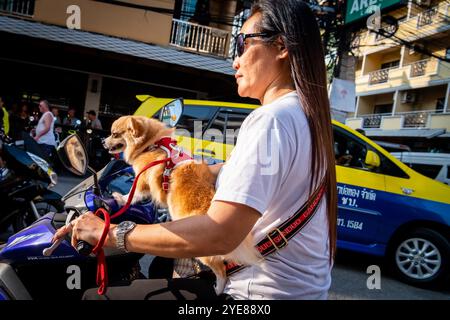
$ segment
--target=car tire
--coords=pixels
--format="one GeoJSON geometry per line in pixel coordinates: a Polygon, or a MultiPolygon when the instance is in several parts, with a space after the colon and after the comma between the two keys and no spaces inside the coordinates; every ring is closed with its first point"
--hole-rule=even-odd
{"type": "Polygon", "coordinates": [[[426,228],[421,228],[410,231],[397,239],[390,248],[389,259],[392,267],[399,279],[406,283],[416,286],[426,288],[437,288],[443,286],[449,274],[450,252],[450,244],[448,240],[438,232],[434,230],[426,228]]]}

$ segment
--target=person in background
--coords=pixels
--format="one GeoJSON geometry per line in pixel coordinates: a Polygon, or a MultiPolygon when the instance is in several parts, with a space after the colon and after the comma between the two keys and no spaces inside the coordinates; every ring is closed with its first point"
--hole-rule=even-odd
{"type": "Polygon", "coordinates": [[[36,128],[36,134],[34,138],[36,142],[38,142],[49,157],[50,159],[53,154],[56,146],[56,142],[54,132],[54,126],[55,120],[53,115],[50,109],[49,104],[47,100],[42,100],[39,104],[39,110],[42,115],[40,118],[36,128]]]}
{"type": "Polygon", "coordinates": [[[0,107],[1,113],[0,111],[1,121],[1,126],[4,130],[5,134],[8,135],[9,131],[9,116],[8,112],[5,107],[2,97],[0,97],[0,107]]]}
{"type": "Polygon", "coordinates": [[[91,110],[87,112],[87,117],[86,126],[89,128],[97,130],[102,130],[102,125],[99,119],[97,119],[96,112],[93,110],[91,110]]]}
{"type": "Polygon", "coordinates": [[[9,136],[14,140],[22,140],[22,132],[24,132],[26,127],[26,123],[27,117],[24,119],[21,118],[21,110],[18,105],[13,105],[13,106],[10,113],[10,118],[9,116],[10,123],[9,136]]]}
{"type": "Polygon", "coordinates": [[[60,125],[62,124],[61,119],[59,115],[59,109],[56,107],[52,107],[52,109],[51,110],[55,120],[55,125],[60,125]]]}
{"type": "Polygon", "coordinates": [[[76,116],[76,109],[72,107],[70,107],[68,111],[67,117],[63,119],[63,125],[68,126],[72,126],[72,127],[76,126],[77,122],[79,120],[76,116]]]}

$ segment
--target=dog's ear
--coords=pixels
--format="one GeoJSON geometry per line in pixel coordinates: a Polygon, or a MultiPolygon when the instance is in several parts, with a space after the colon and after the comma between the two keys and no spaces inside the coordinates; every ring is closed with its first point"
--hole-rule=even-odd
{"type": "Polygon", "coordinates": [[[139,144],[144,138],[144,131],[145,129],[143,124],[141,120],[135,117],[129,117],[127,121],[127,130],[131,136],[132,137],[134,138],[136,144],[139,144]]]}

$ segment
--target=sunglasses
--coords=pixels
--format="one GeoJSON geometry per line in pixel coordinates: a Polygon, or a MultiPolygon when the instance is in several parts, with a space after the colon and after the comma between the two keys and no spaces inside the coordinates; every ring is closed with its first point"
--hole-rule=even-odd
{"type": "Polygon", "coordinates": [[[264,38],[268,38],[277,34],[278,33],[272,32],[263,32],[259,33],[253,33],[249,34],[239,33],[237,36],[236,41],[236,45],[237,57],[241,57],[245,51],[245,40],[248,38],[259,37],[264,38]]]}

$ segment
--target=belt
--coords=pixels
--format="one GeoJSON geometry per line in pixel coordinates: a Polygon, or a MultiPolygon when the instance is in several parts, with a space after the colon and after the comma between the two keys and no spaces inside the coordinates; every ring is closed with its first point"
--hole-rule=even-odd
{"type": "MultiPolygon", "coordinates": [[[[281,249],[287,245],[289,240],[297,234],[311,219],[313,217],[324,194],[326,185],[324,180],[321,184],[309,198],[300,209],[295,212],[291,217],[267,234],[256,246],[257,249],[263,257],[267,256],[272,253],[281,249]]],[[[245,268],[245,266],[230,262],[225,262],[227,277],[245,268]]]]}

